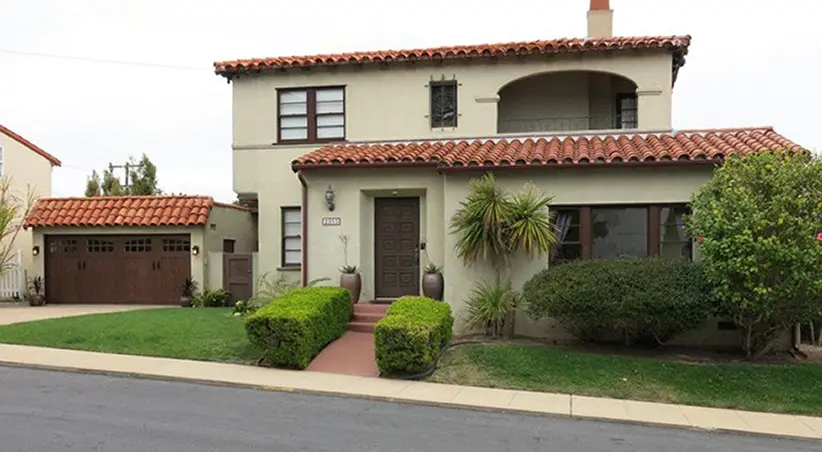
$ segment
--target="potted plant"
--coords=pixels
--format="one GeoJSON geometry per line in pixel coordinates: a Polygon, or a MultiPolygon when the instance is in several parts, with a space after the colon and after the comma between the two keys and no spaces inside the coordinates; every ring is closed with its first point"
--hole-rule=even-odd
{"type": "Polygon", "coordinates": [[[32,293],[29,299],[29,306],[43,306],[45,303],[45,297],[44,292],[45,284],[43,276],[38,276],[32,279],[31,286],[32,293]]]}
{"type": "Polygon", "coordinates": [[[340,280],[340,287],[347,289],[351,295],[351,301],[352,305],[359,301],[362,285],[361,275],[357,266],[351,265],[345,265],[339,269],[341,273],[340,280]]]}
{"type": "Polygon", "coordinates": [[[197,282],[190,276],[185,279],[183,286],[180,303],[182,307],[192,307],[192,298],[196,295],[197,289],[197,282]]]}
{"type": "Polygon", "coordinates": [[[362,281],[359,269],[357,266],[348,264],[348,255],[347,253],[349,237],[343,233],[339,238],[342,244],[345,264],[339,269],[341,274],[340,279],[340,287],[347,289],[350,292],[352,305],[359,301],[362,285],[362,281]]]}
{"type": "Polygon", "coordinates": [[[422,291],[424,296],[430,298],[437,300],[442,301],[444,290],[444,278],[442,272],[442,267],[438,266],[433,263],[429,263],[424,269],[422,280],[422,291]]]}

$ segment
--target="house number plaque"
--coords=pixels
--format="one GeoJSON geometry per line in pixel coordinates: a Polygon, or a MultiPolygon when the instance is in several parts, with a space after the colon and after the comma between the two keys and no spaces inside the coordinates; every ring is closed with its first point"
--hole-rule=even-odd
{"type": "Polygon", "coordinates": [[[322,220],[322,226],[340,226],[341,224],[341,218],[339,217],[323,217],[322,220]]]}

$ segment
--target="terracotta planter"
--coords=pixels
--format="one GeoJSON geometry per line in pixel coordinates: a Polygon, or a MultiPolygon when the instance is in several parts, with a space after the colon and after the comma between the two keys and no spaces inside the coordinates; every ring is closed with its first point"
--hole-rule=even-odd
{"type": "Polygon", "coordinates": [[[358,302],[360,297],[362,282],[360,273],[342,273],[340,276],[340,287],[347,289],[351,295],[351,301],[352,305],[358,302]]]}
{"type": "Polygon", "coordinates": [[[182,296],[180,300],[180,306],[185,308],[186,307],[192,307],[191,300],[189,297],[182,296]]]}
{"type": "Polygon", "coordinates": [[[35,295],[30,297],[29,301],[29,305],[32,306],[41,306],[45,305],[45,297],[42,295],[35,295]]]}
{"type": "Polygon", "coordinates": [[[444,278],[442,273],[425,273],[422,278],[422,291],[424,296],[430,298],[437,300],[442,301],[444,292],[444,278]]]}

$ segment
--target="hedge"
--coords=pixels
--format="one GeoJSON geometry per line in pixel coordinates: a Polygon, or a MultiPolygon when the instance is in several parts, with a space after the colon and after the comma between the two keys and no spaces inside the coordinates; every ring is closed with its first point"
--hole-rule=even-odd
{"type": "Polygon", "coordinates": [[[375,331],[375,344],[377,365],[382,374],[387,375],[415,374],[427,370],[437,358],[441,350],[451,339],[454,320],[452,316],[450,306],[446,303],[423,297],[407,297],[401,298],[392,304],[386,316],[377,323],[375,331]]]}
{"type": "Polygon", "coordinates": [[[580,339],[597,342],[621,341],[627,345],[634,343],[662,344],[678,334],[700,328],[716,307],[712,293],[713,289],[705,277],[700,264],[690,262],[648,258],[581,261],[556,266],[538,273],[524,285],[522,294],[527,314],[534,320],[551,317],[580,339]]]}
{"type": "Polygon", "coordinates": [[[245,322],[246,331],[250,342],[262,350],[264,360],[274,365],[289,368],[304,369],[323,348],[343,334],[352,314],[349,292],[345,289],[333,287],[308,287],[295,290],[274,300],[248,317],[245,322]]]}

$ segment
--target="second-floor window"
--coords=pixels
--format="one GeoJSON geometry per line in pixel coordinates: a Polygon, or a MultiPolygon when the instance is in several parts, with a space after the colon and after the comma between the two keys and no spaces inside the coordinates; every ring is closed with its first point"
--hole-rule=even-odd
{"type": "Polygon", "coordinates": [[[634,129],[638,127],[638,101],[636,93],[630,93],[628,94],[618,94],[616,108],[617,116],[617,121],[616,128],[623,129],[634,129]]]}
{"type": "Polygon", "coordinates": [[[430,116],[431,128],[456,127],[458,114],[457,109],[457,89],[458,85],[455,80],[430,82],[430,116]]]}
{"type": "Polygon", "coordinates": [[[345,140],[345,93],[343,87],[323,87],[321,88],[291,89],[278,91],[279,114],[278,135],[278,142],[300,142],[304,143],[323,142],[345,140]]]}

